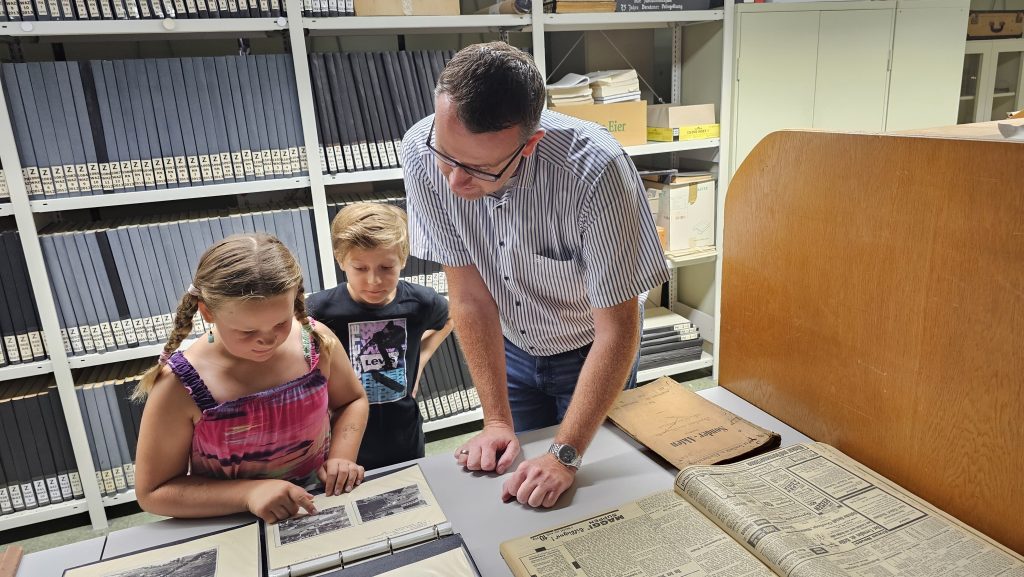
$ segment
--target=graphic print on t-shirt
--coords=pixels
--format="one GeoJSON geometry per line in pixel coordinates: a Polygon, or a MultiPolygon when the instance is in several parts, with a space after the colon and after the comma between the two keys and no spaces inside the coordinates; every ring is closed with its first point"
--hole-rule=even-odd
{"type": "Polygon", "coordinates": [[[382,403],[395,401],[404,398],[408,391],[408,381],[406,369],[407,334],[406,319],[396,319],[356,322],[349,324],[349,339],[352,364],[366,392],[370,403],[382,403]]]}

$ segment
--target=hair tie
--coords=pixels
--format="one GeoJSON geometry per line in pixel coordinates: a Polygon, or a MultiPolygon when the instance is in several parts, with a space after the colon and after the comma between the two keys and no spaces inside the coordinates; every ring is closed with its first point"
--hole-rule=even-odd
{"type": "Polygon", "coordinates": [[[196,297],[200,297],[201,295],[200,291],[193,285],[195,284],[190,284],[187,289],[188,294],[189,294],[196,297]]]}
{"type": "Polygon", "coordinates": [[[165,351],[163,351],[160,355],[158,359],[158,365],[163,366],[168,364],[170,357],[172,353],[165,351]]]}

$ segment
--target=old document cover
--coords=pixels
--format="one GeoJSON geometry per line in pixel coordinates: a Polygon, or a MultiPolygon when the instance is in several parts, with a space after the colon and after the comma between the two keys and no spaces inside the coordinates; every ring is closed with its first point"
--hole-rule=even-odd
{"type": "Polygon", "coordinates": [[[708,401],[670,378],[664,377],[652,383],[622,392],[608,415],[610,420],[633,438],[651,449],[679,469],[692,465],[725,464],[779,447],[780,435],[755,425],[708,401]]]}

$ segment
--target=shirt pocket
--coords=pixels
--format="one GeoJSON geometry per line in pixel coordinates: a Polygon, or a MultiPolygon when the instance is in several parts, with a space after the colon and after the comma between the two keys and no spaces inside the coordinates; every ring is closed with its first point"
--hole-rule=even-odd
{"type": "Polygon", "coordinates": [[[519,285],[523,288],[527,298],[542,304],[560,309],[575,309],[582,305],[589,308],[584,272],[580,263],[574,259],[558,260],[532,253],[525,252],[516,255],[517,272],[519,279],[519,285]]]}

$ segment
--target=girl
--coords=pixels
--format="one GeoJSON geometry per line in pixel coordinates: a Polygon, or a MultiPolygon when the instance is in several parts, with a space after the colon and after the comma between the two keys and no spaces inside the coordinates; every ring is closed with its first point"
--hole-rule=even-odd
{"type": "Polygon", "coordinates": [[[276,238],[263,233],[230,236],[208,248],[201,258],[193,281],[177,308],[173,331],[157,364],[143,376],[135,396],[148,399],[139,431],[136,470],[136,492],[139,505],[148,512],[177,517],[213,517],[247,510],[272,524],[296,515],[300,507],[315,514],[311,495],[302,488],[319,479],[328,495],[349,491],[363,480],[363,468],[355,463],[368,413],[367,398],[339,341],[331,331],[306,316],[301,271],[290,251],[276,238]],[[176,350],[190,332],[197,310],[212,329],[184,352],[176,350]]]}

